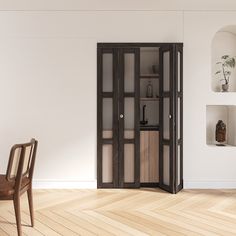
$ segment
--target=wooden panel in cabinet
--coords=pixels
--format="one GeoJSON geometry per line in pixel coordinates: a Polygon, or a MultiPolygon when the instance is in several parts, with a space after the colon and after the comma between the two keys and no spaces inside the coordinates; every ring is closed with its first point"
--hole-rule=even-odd
{"type": "Polygon", "coordinates": [[[149,142],[148,144],[149,138],[149,131],[140,131],[140,182],[142,183],[149,182],[149,142]]]}
{"type": "Polygon", "coordinates": [[[140,134],[140,182],[143,183],[158,183],[159,181],[159,132],[157,131],[141,131],[140,134]]]}
{"type": "Polygon", "coordinates": [[[155,131],[149,131],[149,158],[150,156],[149,163],[149,181],[152,182],[156,183],[159,182],[159,132],[155,131]]]}

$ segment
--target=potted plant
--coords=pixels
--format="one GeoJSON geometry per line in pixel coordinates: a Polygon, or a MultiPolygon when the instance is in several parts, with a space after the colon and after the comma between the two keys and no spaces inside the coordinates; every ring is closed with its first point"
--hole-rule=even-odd
{"type": "Polygon", "coordinates": [[[221,61],[217,62],[216,64],[221,66],[219,70],[215,72],[215,75],[220,74],[224,75],[223,76],[223,79],[220,80],[225,82],[222,85],[222,90],[223,92],[227,92],[229,87],[229,81],[231,73],[231,71],[230,69],[235,67],[235,58],[228,55],[224,55],[221,57],[221,61]]]}

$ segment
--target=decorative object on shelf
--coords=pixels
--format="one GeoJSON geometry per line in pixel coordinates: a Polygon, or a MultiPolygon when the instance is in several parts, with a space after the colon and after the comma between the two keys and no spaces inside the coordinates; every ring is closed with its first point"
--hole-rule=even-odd
{"type": "Polygon", "coordinates": [[[218,120],[217,125],[216,123],[216,128],[215,137],[216,141],[220,144],[215,144],[218,146],[226,146],[223,144],[226,140],[226,125],[222,120],[218,120]]]}
{"type": "Polygon", "coordinates": [[[152,81],[149,81],[146,89],[146,97],[148,98],[152,98],[153,96],[153,86],[151,82],[152,81]]]}
{"type": "Polygon", "coordinates": [[[142,107],[143,111],[143,118],[141,122],[140,120],[140,124],[145,125],[148,123],[148,119],[147,121],[145,117],[146,105],[143,105],[143,109],[142,107]]]}
{"type": "Polygon", "coordinates": [[[159,65],[158,64],[156,65],[152,65],[152,70],[153,74],[158,74],[159,72],[159,65]]]}
{"type": "Polygon", "coordinates": [[[220,74],[224,75],[223,76],[223,77],[224,78],[219,80],[223,81],[222,88],[222,92],[227,92],[229,88],[229,81],[231,74],[231,69],[235,67],[235,57],[231,57],[228,55],[224,55],[221,57],[221,61],[217,62],[216,64],[221,66],[219,70],[215,72],[215,75],[220,74]]]}

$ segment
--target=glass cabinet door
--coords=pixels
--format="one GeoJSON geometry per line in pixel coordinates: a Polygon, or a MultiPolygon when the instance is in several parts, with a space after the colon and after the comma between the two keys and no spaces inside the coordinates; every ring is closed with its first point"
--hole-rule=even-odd
{"type": "Polygon", "coordinates": [[[133,187],[138,187],[140,182],[139,177],[139,118],[139,49],[125,48],[98,48],[98,102],[98,117],[97,138],[98,142],[97,149],[97,157],[98,187],[108,188],[133,187]]]}
{"type": "Polygon", "coordinates": [[[163,189],[172,193],[176,193],[183,188],[182,159],[182,45],[174,44],[169,44],[162,47],[160,51],[161,78],[160,83],[160,154],[160,177],[159,186],[163,189]]]}
{"type": "Polygon", "coordinates": [[[172,168],[173,158],[173,142],[174,136],[173,132],[174,128],[173,115],[174,110],[173,103],[173,75],[172,71],[173,59],[173,49],[171,45],[161,47],[160,53],[160,67],[161,65],[160,72],[161,76],[160,85],[160,98],[161,96],[160,103],[160,158],[160,178],[159,183],[160,187],[167,191],[172,192],[173,186],[173,172],[172,168]]]}
{"type": "Polygon", "coordinates": [[[118,55],[117,50],[113,49],[104,49],[98,48],[98,101],[98,110],[102,112],[98,112],[98,124],[97,134],[98,144],[97,149],[98,161],[97,165],[98,177],[98,187],[114,187],[118,186],[118,171],[116,167],[118,160],[118,144],[117,135],[118,131],[117,124],[118,107],[117,102],[118,100],[117,89],[116,89],[118,85],[116,73],[117,68],[116,67],[118,55]]]}
{"type": "Polygon", "coordinates": [[[175,191],[176,193],[180,191],[183,187],[183,49],[182,45],[176,45],[175,52],[175,73],[176,77],[175,82],[175,115],[176,119],[175,134],[175,151],[176,155],[175,174],[176,181],[175,186],[175,191]]]}
{"type": "Polygon", "coordinates": [[[138,187],[140,183],[139,176],[140,176],[139,169],[140,168],[139,161],[139,96],[139,49],[127,48],[129,49],[120,49],[120,66],[121,64],[119,79],[119,149],[119,161],[120,187],[138,187]]]}

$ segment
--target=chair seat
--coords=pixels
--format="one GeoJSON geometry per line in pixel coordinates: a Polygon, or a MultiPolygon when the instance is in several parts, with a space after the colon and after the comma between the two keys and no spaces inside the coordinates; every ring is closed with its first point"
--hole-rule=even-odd
{"type": "MultiPolygon", "coordinates": [[[[6,180],[6,175],[0,175],[0,197],[6,197],[14,194],[14,188],[15,182],[10,182],[6,180]]],[[[27,185],[31,182],[30,181],[28,177],[23,177],[22,181],[21,188],[22,189],[27,185]]]]}

